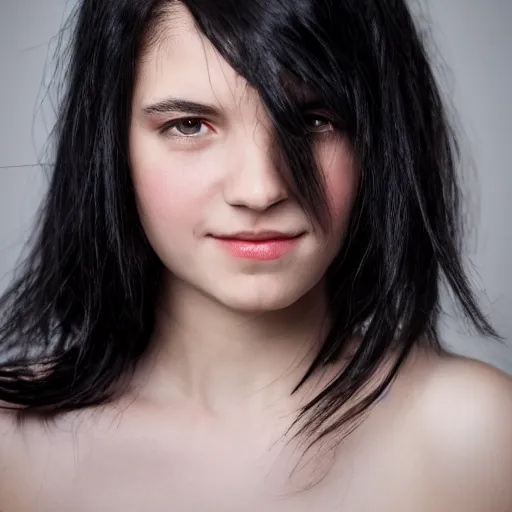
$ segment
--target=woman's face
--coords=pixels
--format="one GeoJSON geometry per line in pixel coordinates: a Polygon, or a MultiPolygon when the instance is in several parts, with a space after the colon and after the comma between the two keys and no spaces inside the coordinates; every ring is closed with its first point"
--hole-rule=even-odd
{"type": "Polygon", "coordinates": [[[195,29],[192,17],[184,7],[179,7],[167,23],[163,42],[153,47],[140,63],[135,89],[130,136],[130,153],[132,174],[141,221],[150,243],[173,278],[232,309],[254,312],[274,310],[291,305],[318,284],[341,246],[358,186],[359,175],[348,141],[341,135],[336,135],[328,123],[312,113],[308,118],[312,130],[318,132],[316,145],[317,157],[324,175],[333,221],[332,231],[324,233],[312,224],[274,165],[271,125],[258,95],[221,57],[208,40],[195,29]],[[257,237],[265,241],[244,240],[257,237]]]}

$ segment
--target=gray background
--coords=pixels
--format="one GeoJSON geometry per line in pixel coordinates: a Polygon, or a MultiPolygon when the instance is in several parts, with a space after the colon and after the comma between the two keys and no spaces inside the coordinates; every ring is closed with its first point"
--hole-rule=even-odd
{"type": "MultiPolygon", "coordinates": [[[[445,301],[447,313],[442,320],[442,332],[446,343],[462,354],[477,358],[512,373],[512,199],[512,172],[509,155],[512,144],[512,63],[512,0],[424,0],[413,4],[415,11],[421,11],[421,26],[435,42],[432,57],[448,100],[457,112],[457,125],[462,134],[463,159],[466,187],[471,193],[468,199],[472,229],[467,252],[468,259],[471,263],[472,277],[484,310],[506,341],[505,345],[471,336],[457,319],[457,312],[445,301]]],[[[51,64],[47,59],[54,49],[53,38],[57,33],[64,17],[73,5],[73,0],[0,0],[0,292],[6,286],[28,234],[46,184],[45,174],[37,165],[38,159],[45,160],[42,150],[53,121],[50,99],[44,97],[46,85],[52,73],[51,64]]]]}

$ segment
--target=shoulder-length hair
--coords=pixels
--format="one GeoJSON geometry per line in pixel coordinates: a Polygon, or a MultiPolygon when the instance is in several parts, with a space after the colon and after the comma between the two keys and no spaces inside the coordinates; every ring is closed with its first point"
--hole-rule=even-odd
{"type": "MultiPolygon", "coordinates": [[[[476,303],[461,262],[459,195],[456,176],[457,149],[424,46],[404,0],[257,0],[182,0],[201,30],[230,65],[258,91],[275,128],[275,136],[288,165],[290,183],[305,210],[326,229],[329,220],[324,211],[324,193],[310,143],[304,135],[300,105],[292,100],[282,82],[283,74],[315,90],[350,139],[362,171],[361,185],[343,248],[327,271],[332,327],[311,366],[296,390],[320,367],[333,363],[343,354],[355,331],[362,330],[363,340],[340,375],[302,409],[296,421],[307,419],[301,430],[313,442],[348,425],[364,414],[394,377],[413,348],[419,344],[442,353],[437,324],[440,307],[439,286],[442,279],[449,285],[463,312],[480,333],[498,337],[476,303]],[[346,414],[333,420],[336,411],[362,390],[392,352],[398,357],[378,388],[360,397],[346,414]]],[[[50,415],[106,402],[116,396],[149,344],[152,332],[161,264],[145,237],[137,213],[128,160],[128,131],[137,60],[163,37],[162,28],[173,2],[168,0],[81,0],[75,13],[65,94],[58,113],[54,169],[34,244],[21,272],[1,300],[0,350],[9,359],[0,364],[0,400],[17,407],[24,414],[50,415]]]]}

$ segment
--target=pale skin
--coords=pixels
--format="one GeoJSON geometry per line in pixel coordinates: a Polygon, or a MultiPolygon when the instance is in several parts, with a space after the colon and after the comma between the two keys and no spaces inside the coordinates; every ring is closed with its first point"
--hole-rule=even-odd
{"type": "Polygon", "coordinates": [[[342,369],[342,365],[315,376],[296,396],[289,394],[311,361],[327,317],[321,276],[340,247],[361,176],[347,140],[336,134],[321,112],[311,112],[311,129],[318,133],[317,152],[333,214],[333,230],[325,235],[312,225],[272,162],[270,123],[256,93],[230,67],[194,27],[189,12],[180,7],[165,28],[165,37],[140,63],[134,97],[130,141],[132,171],[142,223],[152,245],[167,269],[152,348],[139,368],[126,395],[114,404],[60,416],[52,426],[31,419],[22,427],[15,426],[9,413],[0,416],[0,512],[204,511],[291,512],[313,511],[466,512],[512,512],[512,385],[510,377],[482,363],[452,356],[441,357],[416,349],[385,396],[369,413],[363,423],[328,456],[321,457],[289,477],[301,454],[296,443],[285,446],[281,437],[300,407],[342,369]],[[292,255],[273,262],[239,260],[224,252],[210,235],[270,229],[305,233],[292,255]],[[161,126],[175,120],[194,117],[183,111],[157,113],[147,107],[168,98],[215,106],[215,114],[198,123],[178,124],[162,133],[161,126]],[[318,479],[320,483],[309,490],[299,491],[318,479]]]}

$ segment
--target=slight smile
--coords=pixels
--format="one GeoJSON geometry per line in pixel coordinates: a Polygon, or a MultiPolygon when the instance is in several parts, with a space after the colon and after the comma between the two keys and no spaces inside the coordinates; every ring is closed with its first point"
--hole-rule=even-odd
{"type": "Polygon", "coordinates": [[[297,246],[304,233],[293,234],[271,231],[257,233],[243,232],[230,235],[212,236],[220,245],[224,249],[233,257],[263,261],[277,260],[287,254],[297,246]]]}

